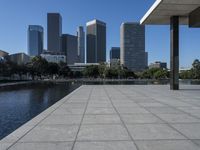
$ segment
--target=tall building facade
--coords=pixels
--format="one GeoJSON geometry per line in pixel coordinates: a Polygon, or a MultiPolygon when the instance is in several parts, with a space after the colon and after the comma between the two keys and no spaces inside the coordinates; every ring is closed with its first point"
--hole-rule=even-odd
{"type": "Polygon", "coordinates": [[[120,59],[120,47],[112,47],[110,51],[110,60],[115,59],[120,59]]]}
{"type": "Polygon", "coordinates": [[[31,56],[38,56],[42,53],[43,49],[44,39],[44,30],[42,26],[36,25],[29,25],[28,30],[28,54],[31,56]]]}
{"type": "Polygon", "coordinates": [[[112,68],[116,68],[116,69],[120,67],[120,47],[112,47],[110,51],[110,67],[112,68]]]}
{"type": "Polygon", "coordinates": [[[135,23],[132,22],[128,23],[122,23],[120,31],[120,53],[121,65],[128,68],[129,70],[136,71],[140,71],[144,70],[147,66],[146,65],[147,57],[145,51],[145,26],[138,24],[140,23],[135,23]]]}
{"type": "Polygon", "coordinates": [[[85,63],[85,34],[84,29],[81,25],[80,27],[78,27],[77,31],[78,45],[78,58],[80,63],[85,63]]]}
{"type": "Polygon", "coordinates": [[[62,18],[60,14],[58,13],[48,13],[47,16],[47,46],[48,51],[55,52],[60,52],[61,50],[61,42],[60,38],[62,34],[62,18]]]}
{"type": "Polygon", "coordinates": [[[147,69],[148,67],[148,52],[145,52],[145,65],[147,69]]]}
{"type": "Polygon", "coordinates": [[[87,23],[87,63],[96,63],[105,62],[106,60],[106,23],[103,22],[98,20],[94,20],[87,23]]]}
{"type": "Polygon", "coordinates": [[[61,38],[62,40],[62,54],[63,52],[66,56],[66,60],[68,65],[73,65],[73,64],[78,62],[78,41],[77,36],[67,34],[63,34],[61,38]]]}

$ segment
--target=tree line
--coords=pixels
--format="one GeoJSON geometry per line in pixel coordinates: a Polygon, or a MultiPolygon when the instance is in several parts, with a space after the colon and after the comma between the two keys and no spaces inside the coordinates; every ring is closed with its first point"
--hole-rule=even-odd
{"type": "Polygon", "coordinates": [[[182,71],[180,74],[180,78],[183,79],[200,79],[200,60],[198,59],[194,60],[194,61],[192,65],[192,68],[190,70],[182,71]]]}
{"type": "Polygon", "coordinates": [[[52,78],[56,75],[64,78],[69,76],[73,76],[73,75],[66,63],[60,62],[59,64],[55,63],[47,62],[46,59],[43,58],[39,56],[32,58],[31,62],[28,63],[23,65],[19,65],[15,63],[9,61],[3,62],[0,63],[0,76],[4,77],[8,77],[12,78],[13,75],[19,75],[20,78],[20,80],[23,75],[27,75],[30,76],[34,81],[36,78],[36,77],[40,79],[47,78],[52,78]]]}
{"type": "MultiPolygon", "coordinates": [[[[76,72],[71,71],[67,64],[62,62],[58,63],[60,64],[48,62],[43,58],[39,56],[38,57],[34,57],[31,61],[31,62],[24,65],[18,65],[12,62],[6,61],[8,62],[0,62],[0,76],[3,77],[12,77],[12,76],[17,74],[20,78],[24,75],[28,75],[32,80],[38,79],[42,79],[65,78],[98,78],[119,79],[128,79],[126,78],[133,79],[168,79],[170,76],[170,72],[167,70],[156,68],[148,69],[142,72],[136,72],[131,71],[124,67],[119,67],[121,66],[114,68],[110,67],[105,63],[100,63],[100,65],[94,65],[88,66],[82,71],[74,71],[76,72]]],[[[200,79],[200,62],[198,59],[193,62],[191,70],[183,71],[180,74],[180,78],[183,79],[200,79]]]]}

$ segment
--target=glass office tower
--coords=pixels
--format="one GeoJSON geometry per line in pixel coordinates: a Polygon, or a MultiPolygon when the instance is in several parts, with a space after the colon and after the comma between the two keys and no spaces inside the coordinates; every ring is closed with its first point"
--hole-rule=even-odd
{"type": "Polygon", "coordinates": [[[132,22],[128,22],[126,23],[122,23],[121,27],[120,36],[120,57],[121,65],[128,68],[129,70],[136,71],[142,71],[146,68],[147,64],[147,61],[148,57],[146,52],[145,51],[145,26],[139,24],[139,23],[132,22]]]}
{"type": "Polygon", "coordinates": [[[57,52],[57,53],[61,52],[61,44],[62,28],[62,18],[60,14],[58,13],[48,13],[47,16],[47,50],[53,52],[57,52]]]}
{"type": "Polygon", "coordinates": [[[80,27],[78,27],[77,31],[78,45],[78,55],[79,63],[85,63],[85,34],[84,29],[81,25],[80,27]]]}
{"type": "Polygon", "coordinates": [[[29,25],[28,30],[28,54],[31,56],[37,56],[41,54],[43,50],[44,36],[44,34],[43,27],[38,25],[29,25]]]}
{"type": "Polygon", "coordinates": [[[96,63],[105,62],[106,60],[106,23],[103,22],[98,20],[94,20],[87,23],[87,63],[96,63]]]}
{"type": "Polygon", "coordinates": [[[68,66],[69,65],[74,65],[72,64],[77,63],[79,62],[78,59],[78,43],[77,36],[72,35],[68,34],[63,34],[61,38],[62,40],[62,54],[63,52],[66,56],[68,66]]]}
{"type": "Polygon", "coordinates": [[[112,47],[110,51],[110,60],[115,59],[120,59],[120,47],[112,47]]]}

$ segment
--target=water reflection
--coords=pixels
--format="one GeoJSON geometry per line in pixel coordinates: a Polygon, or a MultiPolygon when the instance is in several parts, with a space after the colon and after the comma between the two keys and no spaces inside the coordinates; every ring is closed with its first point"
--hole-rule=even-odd
{"type": "Polygon", "coordinates": [[[22,125],[26,122],[40,113],[44,110],[52,105],[72,91],[78,87],[80,86],[77,84],[65,83],[67,84],[53,84],[55,85],[49,84],[43,84],[33,85],[25,87],[12,90],[8,90],[0,91],[0,139],[1,139],[22,125]]]}

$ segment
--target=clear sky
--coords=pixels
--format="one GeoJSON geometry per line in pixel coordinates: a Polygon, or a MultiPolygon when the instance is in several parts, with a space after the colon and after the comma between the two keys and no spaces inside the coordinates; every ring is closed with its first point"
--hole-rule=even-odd
{"type": "MultiPolygon", "coordinates": [[[[87,22],[93,19],[99,19],[107,23],[107,53],[109,56],[109,51],[111,47],[115,47],[120,45],[120,26],[122,22],[132,22],[130,21],[138,22],[154,2],[156,0],[1,0],[0,7],[0,49],[8,51],[10,53],[23,52],[27,52],[27,31],[28,25],[34,24],[41,25],[45,28],[45,43],[44,48],[46,48],[46,32],[46,17],[48,12],[58,12],[62,15],[63,23],[63,33],[76,34],[76,30],[77,26],[81,25],[85,26],[87,22]]],[[[149,53],[149,63],[156,61],[165,61],[169,62],[170,51],[169,42],[170,37],[169,32],[169,26],[146,26],[146,49],[149,53]]],[[[194,59],[200,58],[200,29],[190,29],[186,26],[182,26],[180,29],[180,67],[190,67],[194,59]]]]}

